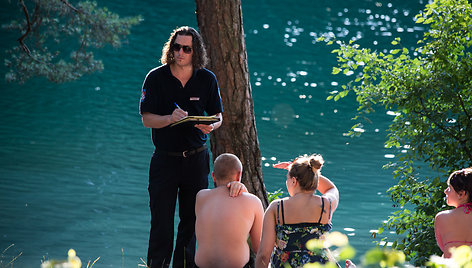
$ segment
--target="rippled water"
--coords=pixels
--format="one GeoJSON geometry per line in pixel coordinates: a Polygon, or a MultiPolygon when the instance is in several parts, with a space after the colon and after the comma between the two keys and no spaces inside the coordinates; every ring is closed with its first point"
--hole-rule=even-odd
{"type": "MultiPolygon", "coordinates": [[[[105,70],[76,82],[58,85],[49,83],[43,79],[36,79],[23,85],[7,84],[1,79],[0,140],[0,251],[13,244],[1,257],[3,263],[22,252],[13,267],[39,267],[42,258],[65,258],[68,248],[74,248],[84,263],[102,257],[94,267],[136,267],[146,255],[150,216],[147,204],[147,171],[152,149],[149,130],[142,126],[138,112],[138,102],[141,84],[148,70],[157,65],[162,45],[173,28],[180,25],[196,26],[193,1],[142,1],[138,4],[122,0],[98,2],[123,16],[141,14],[146,21],[133,29],[129,44],[118,50],[109,48],[96,54],[104,59],[105,70]]],[[[399,35],[406,47],[412,48],[425,29],[415,26],[412,18],[425,4],[421,1],[390,1],[349,0],[341,2],[292,0],[288,1],[243,1],[243,15],[256,116],[257,130],[262,153],[264,179],[268,190],[285,189],[285,173],[270,167],[275,162],[289,160],[303,153],[321,153],[327,162],[322,172],[334,181],[340,190],[340,205],[333,218],[334,229],[348,234],[359,255],[372,246],[371,230],[376,230],[393,209],[384,191],[394,184],[390,172],[381,168],[396,154],[383,146],[387,127],[393,115],[380,109],[372,118],[373,123],[364,125],[362,137],[353,139],[342,134],[352,126],[356,108],[354,97],[350,96],[338,102],[325,101],[330,91],[338,90],[346,78],[330,75],[336,59],[330,52],[334,47],[315,42],[319,36],[334,36],[342,40],[354,40],[362,46],[386,52],[391,48],[390,42],[399,35]]],[[[16,4],[1,4],[1,24],[11,19],[16,4]]],[[[2,30],[3,41],[0,45],[2,56],[6,47],[13,45],[18,36],[2,30]]]]}

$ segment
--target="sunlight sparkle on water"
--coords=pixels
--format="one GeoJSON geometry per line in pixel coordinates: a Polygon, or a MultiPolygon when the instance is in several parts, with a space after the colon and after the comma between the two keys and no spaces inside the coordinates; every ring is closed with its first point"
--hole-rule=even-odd
{"type": "Polygon", "coordinates": [[[380,246],[384,246],[386,244],[387,247],[391,247],[393,244],[393,242],[387,242],[387,243],[384,241],[380,241],[379,244],[380,246]]]}
{"type": "Polygon", "coordinates": [[[305,71],[299,71],[298,74],[302,76],[306,76],[308,73],[305,71]]]}

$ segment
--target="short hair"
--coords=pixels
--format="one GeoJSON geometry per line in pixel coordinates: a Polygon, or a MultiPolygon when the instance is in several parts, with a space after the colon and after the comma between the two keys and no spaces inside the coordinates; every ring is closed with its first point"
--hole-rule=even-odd
{"type": "Polygon", "coordinates": [[[321,169],[324,163],[322,156],[318,154],[313,154],[309,156],[305,155],[297,158],[291,165],[289,169],[289,176],[296,178],[299,184],[301,189],[306,190],[316,190],[318,185],[319,175],[321,169]]]}
{"type": "Polygon", "coordinates": [[[208,62],[207,52],[206,51],[203,40],[201,36],[194,28],[188,26],[184,26],[175,29],[171,34],[168,40],[164,45],[162,51],[161,62],[164,64],[171,64],[175,62],[174,55],[172,49],[176,39],[177,35],[181,35],[192,36],[192,51],[193,49],[192,64],[195,69],[200,69],[205,67],[208,62]]]}
{"type": "Polygon", "coordinates": [[[472,167],[468,168],[466,168],[453,172],[449,177],[447,182],[451,185],[456,192],[465,191],[465,193],[468,193],[468,201],[466,202],[472,202],[472,167]]]}
{"type": "Polygon", "coordinates": [[[227,181],[228,182],[233,180],[235,175],[242,172],[242,166],[241,162],[238,157],[233,154],[225,153],[218,156],[215,161],[213,167],[213,173],[216,181],[223,182],[227,181]]]}

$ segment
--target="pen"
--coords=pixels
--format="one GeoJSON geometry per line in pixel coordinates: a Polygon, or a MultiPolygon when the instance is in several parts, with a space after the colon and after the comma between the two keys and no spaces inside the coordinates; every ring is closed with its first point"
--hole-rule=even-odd
{"type": "Polygon", "coordinates": [[[175,105],[177,109],[181,109],[177,103],[175,101],[174,104],[175,105]]]}

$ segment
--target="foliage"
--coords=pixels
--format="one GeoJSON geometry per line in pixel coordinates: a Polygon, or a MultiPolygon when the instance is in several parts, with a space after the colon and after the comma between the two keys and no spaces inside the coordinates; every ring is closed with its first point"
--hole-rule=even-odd
{"type": "Polygon", "coordinates": [[[18,253],[15,257],[11,257],[6,255],[6,252],[15,245],[13,244],[11,244],[11,245],[4,249],[2,253],[0,255],[0,266],[1,268],[12,267],[14,262],[21,256],[23,252],[18,253]]]}
{"type": "MultiPolygon", "coordinates": [[[[68,259],[66,260],[50,260],[42,262],[41,267],[42,268],[81,268],[82,264],[80,258],[76,255],[76,251],[73,249],[69,249],[68,254],[68,259]]],[[[86,268],[90,268],[101,258],[99,257],[92,263],[88,262],[86,268]]]]}
{"type": "MultiPolygon", "coordinates": [[[[333,259],[329,262],[325,264],[315,263],[306,264],[303,268],[335,268],[340,266],[336,265],[341,261],[352,259],[355,255],[355,251],[349,244],[348,237],[340,232],[332,232],[327,235],[325,239],[313,239],[307,242],[306,247],[313,252],[326,249],[331,250],[333,246],[337,247],[333,252],[333,259]]],[[[379,248],[372,248],[365,253],[361,258],[361,264],[356,267],[412,267],[406,260],[405,254],[401,251],[393,249],[379,248]]],[[[452,249],[452,255],[450,259],[446,259],[435,255],[429,257],[420,265],[435,268],[449,267],[450,268],[472,268],[472,246],[463,245],[452,249]]],[[[354,263],[354,268],[357,266],[354,263]]]]}
{"type": "MultiPolygon", "coordinates": [[[[328,233],[324,239],[315,239],[309,240],[306,244],[306,248],[315,253],[316,254],[321,250],[326,250],[330,258],[330,262],[323,266],[327,268],[332,267],[337,267],[335,263],[338,260],[345,260],[353,258],[355,255],[355,251],[353,247],[349,245],[348,237],[340,232],[334,232],[328,233]]],[[[317,267],[321,264],[312,264],[306,265],[303,267],[313,268],[317,267]]]]}
{"type": "Polygon", "coordinates": [[[1,26],[7,30],[12,31],[18,34],[18,44],[5,52],[10,57],[4,60],[9,70],[5,77],[8,82],[17,82],[22,83],[35,76],[45,77],[54,82],[64,82],[78,79],[84,74],[102,70],[104,65],[101,60],[95,58],[92,49],[101,48],[108,44],[114,47],[119,47],[130,33],[130,28],[141,21],[140,16],[123,18],[105,8],[98,8],[96,2],[86,1],[80,2],[75,6],[64,0],[18,0],[18,18],[1,26]]]}
{"type": "Polygon", "coordinates": [[[452,249],[452,254],[451,258],[447,259],[436,256],[432,256],[426,265],[433,268],[445,267],[464,268],[472,268],[472,247],[465,245],[452,249]]]}
{"type": "Polygon", "coordinates": [[[282,197],[284,193],[282,190],[283,189],[279,189],[273,192],[267,192],[269,203],[282,197]]]}
{"type": "MultiPolygon", "coordinates": [[[[313,239],[307,242],[307,248],[314,252],[327,249],[329,252],[333,246],[338,247],[332,251],[333,259],[328,263],[324,265],[317,263],[310,264],[303,267],[308,268],[315,268],[322,267],[326,268],[337,267],[336,262],[339,263],[340,260],[345,260],[352,259],[355,255],[355,251],[349,244],[347,236],[339,232],[332,232],[327,235],[325,239],[321,240],[313,239]]],[[[362,267],[406,267],[405,260],[405,255],[400,251],[389,249],[384,249],[374,248],[366,252],[366,253],[362,258],[362,267]]]]}
{"type": "Polygon", "coordinates": [[[408,259],[412,258],[418,263],[423,263],[430,254],[440,254],[434,238],[434,217],[437,212],[445,208],[442,191],[445,187],[444,180],[448,174],[454,170],[472,165],[472,59],[471,55],[472,35],[472,10],[468,0],[436,0],[426,6],[423,12],[415,16],[416,23],[429,27],[414,52],[402,46],[401,39],[396,37],[392,42],[393,47],[388,54],[360,47],[351,41],[347,43],[328,39],[328,44],[338,44],[339,48],[332,51],[337,54],[338,66],[333,68],[333,74],[356,74],[356,79],[342,86],[342,92],[334,92],[328,98],[336,101],[352,92],[356,94],[358,105],[358,123],[351,128],[350,135],[358,135],[354,129],[362,126],[362,122],[378,106],[394,112],[395,116],[389,127],[386,147],[398,149],[399,161],[386,166],[394,169],[394,176],[399,182],[389,190],[391,199],[400,210],[395,212],[383,226],[394,230],[403,237],[394,242],[394,248],[404,250],[408,259]],[[419,178],[419,162],[425,162],[437,174],[442,174],[442,180],[438,178],[419,178]]]}

